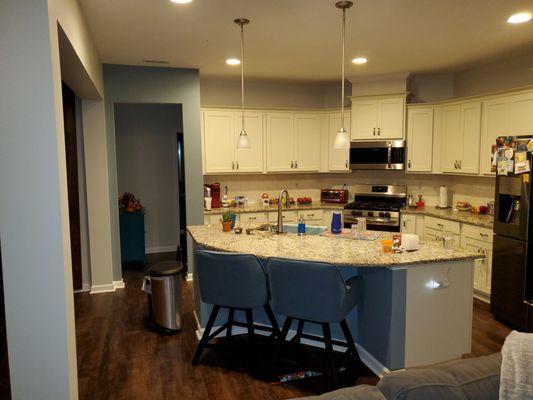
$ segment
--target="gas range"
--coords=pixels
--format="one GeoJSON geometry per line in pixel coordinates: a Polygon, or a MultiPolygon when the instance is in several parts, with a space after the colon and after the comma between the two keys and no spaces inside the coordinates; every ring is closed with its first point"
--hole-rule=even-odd
{"type": "Polygon", "coordinates": [[[343,212],[345,228],[349,228],[352,224],[357,223],[357,218],[366,218],[367,228],[371,230],[400,232],[400,209],[406,205],[406,187],[395,185],[356,185],[354,188],[354,201],[346,205],[343,212]]]}

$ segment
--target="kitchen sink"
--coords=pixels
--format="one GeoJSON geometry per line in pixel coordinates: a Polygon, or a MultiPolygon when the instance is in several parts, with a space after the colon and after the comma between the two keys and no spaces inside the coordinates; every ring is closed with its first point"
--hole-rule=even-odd
{"type": "MultiPolygon", "coordinates": [[[[324,233],[328,227],[324,226],[306,226],[306,234],[311,235],[320,235],[324,233]]],[[[283,226],[284,232],[291,233],[298,233],[298,226],[297,224],[285,223],[283,226]]]]}

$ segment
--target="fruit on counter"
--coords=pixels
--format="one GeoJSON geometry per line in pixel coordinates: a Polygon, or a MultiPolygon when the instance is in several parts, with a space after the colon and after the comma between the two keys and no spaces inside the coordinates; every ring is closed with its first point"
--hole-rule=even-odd
{"type": "Polygon", "coordinates": [[[301,197],[297,198],[297,203],[301,205],[308,205],[312,204],[312,198],[308,197],[301,197]]]}
{"type": "Polygon", "coordinates": [[[263,199],[267,199],[269,198],[269,194],[265,192],[263,193],[262,193],[260,197],[263,199]]]}

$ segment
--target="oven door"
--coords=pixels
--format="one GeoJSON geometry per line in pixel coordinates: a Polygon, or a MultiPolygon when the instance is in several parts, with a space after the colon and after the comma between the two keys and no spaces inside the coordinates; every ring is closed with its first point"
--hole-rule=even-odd
{"type": "Polygon", "coordinates": [[[403,140],[394,140],[392,141],[379,141],[357,142],[352,142],[350,148],[350,166],[351,170],[403,170],[404,168],[405,149],[403,140]]]}
{"type": "MultiPolygon", "coordinates": [[[[400,232],[400,225],[399,220],[393,219],[371,218],[366,218],[367,230],[379,231],[396,232],[400,232]]],[[[352,216],[350,211],[344,213],[344,229],[350,229],[353,224],[357,224],[357,221],[356,217],[352,216]]]]}

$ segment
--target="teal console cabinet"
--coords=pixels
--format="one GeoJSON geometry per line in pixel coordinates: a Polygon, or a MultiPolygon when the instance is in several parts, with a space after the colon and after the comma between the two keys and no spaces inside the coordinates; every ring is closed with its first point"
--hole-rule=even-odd
{"type": "Polygon", "coordinates": [[[131,262],[145,263],[145,241],[144,212],[131,213],[120,211],[120,233],[121,255],[121,259],[122,263],[131,262]]]}

